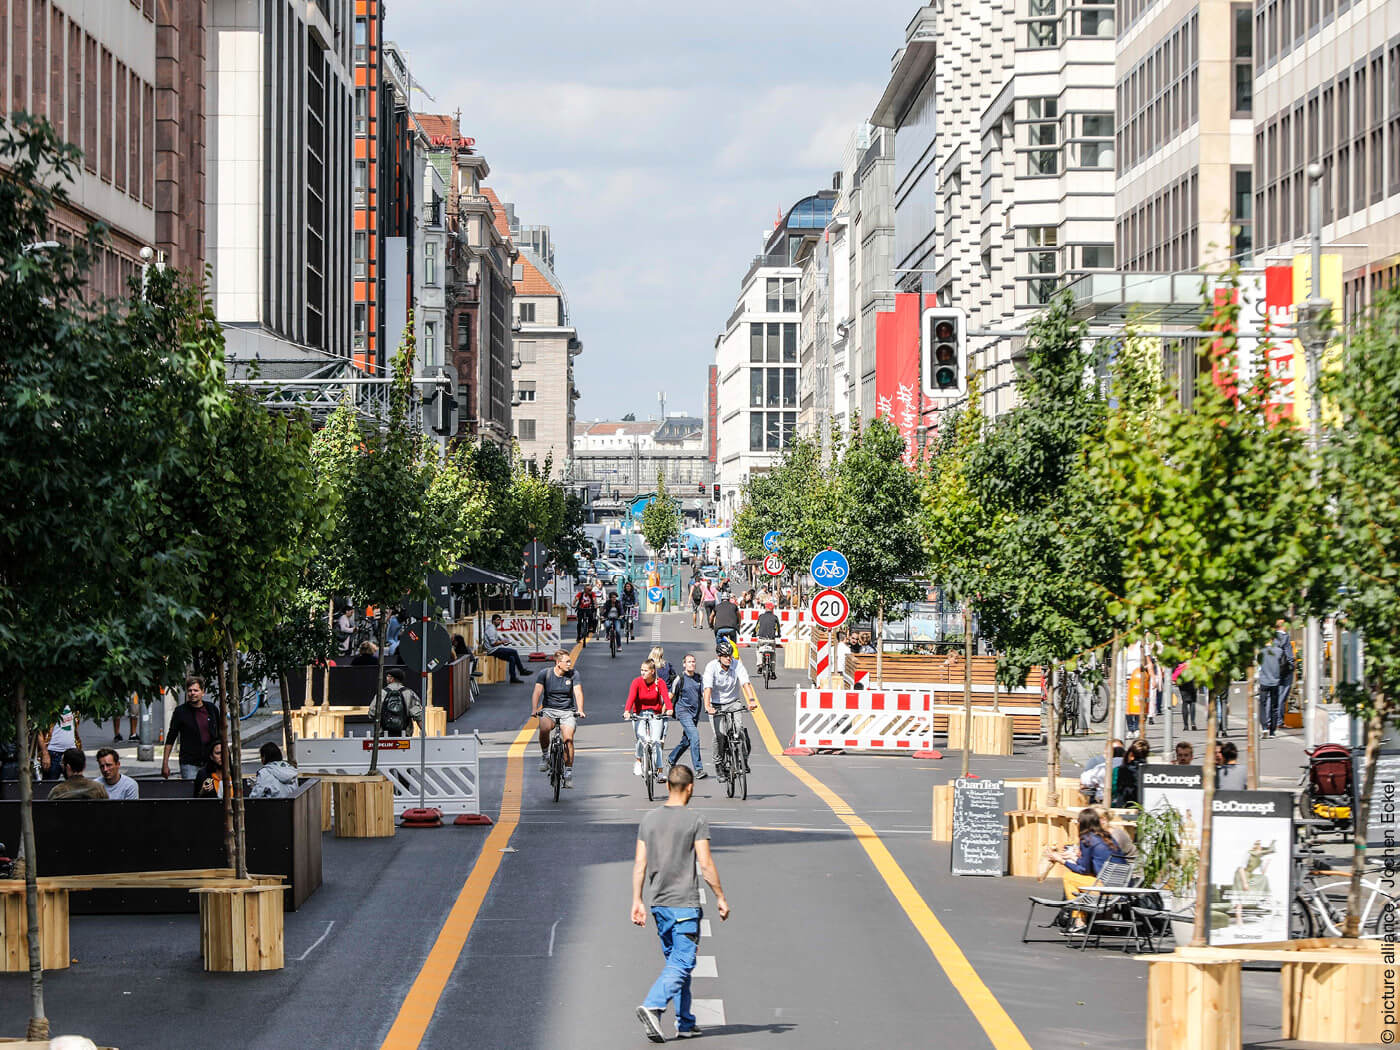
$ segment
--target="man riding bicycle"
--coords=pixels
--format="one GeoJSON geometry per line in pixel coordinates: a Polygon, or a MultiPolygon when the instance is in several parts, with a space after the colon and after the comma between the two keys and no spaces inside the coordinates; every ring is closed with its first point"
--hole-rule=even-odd
{"type": "Polygon", "coordinates": [[[739,632],[740,616],[738,607],[729,594],[726,592],[721,594],[715,606],[712,623],[717,643],[723,639],[737,640],[739,632]]]}
{"type": "Polygon", "coordinates": [[[756,631],[761,668],[765,656],[770,660],[774,660],[780,632],[780,625],[774,609],[773,601],[768,601],[758,618],[756,631]]]}
{"type": "MultiPolygon", "coordinates": [[[[732,727],[742,735],[745,761],[744,772],[748,771],[747,759],[751,748],[746,728],[742,725],[742,711],[746,703],[750,711],[757,708],[757,697],[743,663],[735,658],[732,644],[726,640],[716,644],[716,658],[706,666],[703,677],[703,697],[706,711],[712,716],[715,734],[715,756],[723,756],[722,742],[732,727]]],[[[729,776],[729,770],[720,770],[722,778],[729,776]]]]}
{"type": "Polygon", "coordinates": [[[573,743],[577,718],[585,717],[583,692],[580,678],[573,669],[569,653],[561,648],[554,653],[554,666],[538,672],[532,694],[532,716],[539,715],[539,740],[541,752],[540,770],[547,773],[550,736],[556,723],[560,726],[564,746],[565,768],[564,787],[571,788],[574,756],[573,743]]]}
{"type": "Polygon", "coordinates": [[[576,613],[578,638],[583,641],[594,629],[594,615],[596,610],[595,599],[590,585],[585,583],[575,596],[573,605],[576,613]]]}

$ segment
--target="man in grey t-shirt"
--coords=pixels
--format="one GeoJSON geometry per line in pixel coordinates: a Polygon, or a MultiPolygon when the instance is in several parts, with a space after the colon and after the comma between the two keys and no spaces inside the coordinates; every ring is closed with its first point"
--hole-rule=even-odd
{"type": "Polygon", "coordinates": [[[664,806],[646,813],[639,826],[633,874],[632,923],[645,927],[647,911],[642,892],[647,889],[666,964],[636,1014],[652,1042],[664,1042],[660,1021],[662,1013],[674,998],[676,1003],[677,1039],[701,1035],[691,1008],[691,975],[696,963],[701,913],[698,872],[712,889],[721,921],[728,918],[730,912],[711,853],[708,823],[702,814],[687,810],[695,782],[691,769],[684,765],[673,765],[667,777],[668,799],[664,806]]]}

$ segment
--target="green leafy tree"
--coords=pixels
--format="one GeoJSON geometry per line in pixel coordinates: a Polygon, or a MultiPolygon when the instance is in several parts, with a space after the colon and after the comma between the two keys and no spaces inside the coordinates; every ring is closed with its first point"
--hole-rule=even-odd
{"type": "Polygon", "coordinates": [[[94,719],[114,716],[133,689],[147,687],[169,651],[197,616],[189,582],[203,570],[203,550],[170,510],[196,467],[191,450],[223,409],[222,363],[211,354],[207,313],[198,309],[173,321],[142,300],[122,304],[83,302],[85,281],[104,231],[94,226],[77,245],[50,242],[49,215],[68,200],[64,188],[76,176],[82,156],[43,121],[20,114],[0,122],[0,562],[0,673],[8,693],[7,720],[20,752],[21,842],[26,859],[26,903],[31,984],[28,1038],[48,1037],[39,949],[37,898],[38,855],[34,832],[28,751],[34,728],[48,728],[66,702],[94,719]]]}
{"type": "Polygon", "coordinates": [[[559,532],[550,548],[552,553],[552,564],[556,572],[577,578],[580,574],[582,560],[588,547],[588,542],[584,530],[586,519],[584,501],[577,491],[565,491],[561,489],[563,501],[559,532]]]}
{"type": "MultiPolygon", "coordinates": [[[[291,675],[309,673],[313,667],[324,667],[335,653],[334,631],[325,614],[327,600],[326,595],[303,586],[292,597],[277,607],[278,622],[261,637],[257,648],[248,654],[248,669],[256,679],[267,678],[278,681],[282,702],[284,746],[287,760],[296,766],[295,744],[289,700],[291,675]]],[[[306,701],[310,703],[310,688],[306,701]]]]}
{"type": "Polygon", "coordinates": [[[769,473],[751,475],[744,485],[741,507],[731,531],[735,544],[750,559],[760,559],[767,553],[762,543],[763,535],[770,530],[780,531],[779,549],[786,563],[795,571],[810,563],[811,557],[825,548],[837,545],[835,467],[823,468],[820,444],[809,437],[800,437],[788,445],[779,461],[769,473]]]}
{"type": "MultiPolygon", "coordinates": [[[[1198,378],[1191,410],[1165,395],[1148,419],[1129,412],[1115,413],[1108,424],[1102,451],[1107,461],[1097,473],[1107,491],[1118,534],[1132,539],[1125,545],[1124,586],[1112,610],[1160,639],[1165,664],[1187,663],[1182,677],[1221,695],[1271,633],[1273,622],[1298,601],[1316,565],[1313,529],[1318,499],[1310,481],[1302,434],[1294,427],[1269,422],[1266,384],[1243,391],[1236,378],[1238,308],[1232,273],[1208,311],[1208,327],[1221,333],[1208,350],[1209,369],[1198,378]]],[[[1214,788],[1216,720],[1213,704],[1207,704],[1202,855],[1209,856],[1214,788]]],[[[1194,944],[1204,944],[1208,918],[1208,864],[1198,871],[1194,944]]]]}
{"type": "Polygon", "coordinates": [[[670,496],[666,488],[663,470],[658,469],[656,495],[647,505],[643,512],[641,523],[641,530],[648,545],[653,551],[660,552],[679,536],[679,515],[675,502],[670,496]]]}
{"type": "Polygon", "coordinates": [[[1354,825],[1353,865],[1345,937],[1359,935],[1361,878],[1366,862],[1366,835],[1379,746],[1386,725],[1396,720],[1395,698],[1400,688],[1400,504],[1394,483],[1400,476],[1400,294],[1393,289],[1382,294],[1349,340],[1341,368],[1323,375],[1341,425],[1331,434],[1325,452],[1325,469],[1338,566],[1342,609],[1351,625],[1365,636],[1364,680],[1360,689],[1341,693],[1349,712],[1365,724],[1364,772],[1354,825]]]}

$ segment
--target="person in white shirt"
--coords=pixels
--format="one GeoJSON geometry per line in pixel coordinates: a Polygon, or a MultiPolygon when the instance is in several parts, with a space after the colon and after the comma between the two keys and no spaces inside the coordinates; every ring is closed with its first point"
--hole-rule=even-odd
{"type": "MultiPolygon", "coordinates": [[[[744,738],[745,767],[744,772],[748,772],[747,757],[751,749],[747,733],[742,723],[742,711],[746,703],[750,711],[757,708],[757,697],[744,664],[735,658],[733,645],[726,640],[716,643],[716,658],[707,664],[703,676],[703,699],[706,711],[712,716],[715,734],[715,755],[723,754],[719,744],[728,732],[731,721],[744,738]]],[[[727,778],[729,770],[719,769],[721,779],[727,778]]]]}
{"type": "Polygon", "coordinates": [[[106,789],[108,800],[134,800],[139,798],[138,784],[130,777],[121,772],[119,755],[113,749],[104,747],[97,751],[96,756],[102,783],[106,789]]]}
{"type": "Polygon", "coordinates": [[[491,617],[491,621],[484,627],[483,638],[487,653],[505,662],[509,671],[511,684],[517,684],[522,681],[521,674],[530,675],[530,670],[523,662],[517,649],[506,645],[500,631],[503,621],[502,615],[496,614],[491,617]]]}

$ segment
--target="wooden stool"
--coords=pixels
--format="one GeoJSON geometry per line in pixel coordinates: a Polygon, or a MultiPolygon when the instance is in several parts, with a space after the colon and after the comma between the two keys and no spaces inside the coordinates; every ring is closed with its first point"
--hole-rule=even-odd
{"type": "Polygon", "coordinates": [[[974,754],[989,755],[1011,755],[1013,751],[1013,717],[1009,714],[993,711],[973,711],[972,750],[974,754]]]}
{"type": "MultiPolygon", "coordinates": [[[[25,886],[23,880],[4,880],[0,885],[0,952],[4,961],[3,970],[9,972],[23,972],[29,969],[28,938],[25,886]]],[[[66,969],[70,965],[68,889],[46,888],[41,882],[38,890],[39,902],[39,932],[41,944],[41,965],[44,970],[66,969]]]]}
{"type": "Polygon", "coordinates": [[[1240,1050],[1242,1043],[1240,961],[1197,962],[1166,957],[1149,962],[1146,1050],[1240,1050]]]}
{"type": "Polygon", "coordinates": [[[212,886],[190,890],[198,896],[200,911],[201,948],[205,970],[221,972],[250,972],[282,969],[284,962],[284,944],[283,885],[212,886]]]}
{"type": "Polygon", "coordinates": [[[393,837],[395,831],[393,787],[387,777],[381,773],[372,775],[338,778],[333,785],[334,813],[334,829],[337,837],[369,838],[374,837],[393,837]]]}
{"type": "Polygon", "coordinates": [[[806,670],[808,663],[808,643],[804,641],[789,641],[781,647],[783,654],[783,669],[788,670],[806,670]]]}

